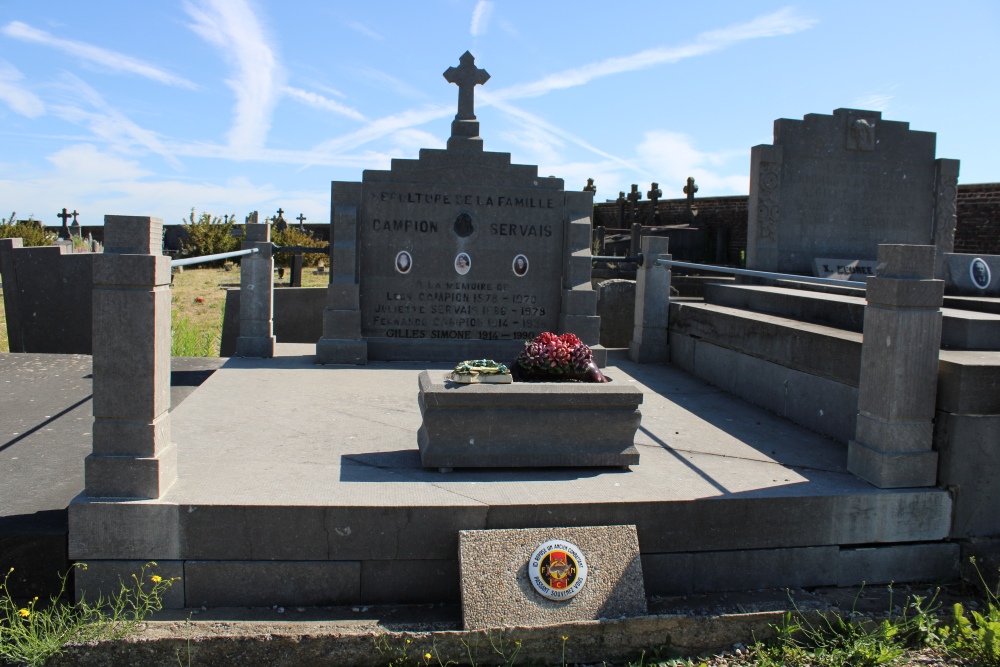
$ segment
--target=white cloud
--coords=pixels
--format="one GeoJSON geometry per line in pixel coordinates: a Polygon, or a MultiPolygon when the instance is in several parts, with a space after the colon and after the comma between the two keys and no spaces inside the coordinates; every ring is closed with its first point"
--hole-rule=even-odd
{"type": "Polygon", "coordinates": [[[555,73],[533,82],[513,86],[492,92],[495,96],[505,99],[517,99],[540,96],[552,91],[579,86],[601,77],[647,68],[657,65],[674,63],[689,58],[720,50],[744,40],[789,34],[807,29],[815,24],[815,20],[797,16],[792,9],[787,8],[754,19],[749,22],[703,33],[696,37],[694,42],[680,46],[652,48],[626,56],[616,57],[555,73]]]}
{"type": "Polygon", "coordinates": [[[24,41],[42,44],[87,61],[96,63],[115,71],[132,73],[168,85],[190,88],[196,88],[195,84],[183,78],[174,75],[153,65],[129,56],[83,42],[59,38],[21,22],[13,21],[0,29],[6,36],[24,41]]]}
{"type": "Polygon", "coordinates": [[[470,34],[474,37],[487,33],[489,19],[493,9],[493,2],[486,0],[479,0],[474,8],[470,28],[470,34]]]}
{"type": "Polygon", "coordinates": [[[12,111],[29,118],[36,118],[45,113],[45,106],[35,94],[19,85],[18,82],[24,78],[21,72],[5,61],[0,60],[0,101],[8,105],[12,111]]]}
{"type": "Polygon", "coordinates": [[[423,91],[410,84],[382,71],[369,67],[357,69],[357,74],[367,83],[376,85],[384,89],[388,89],[401,96],[416,99],[427,99],[428,95],[423,91]]]}
{"type": "Polygon", "coordinates": [[[168,150],[155,132],[142,128],[117,110],[111,107],[98,92],[76,76],[66,73],[65,77],[72,92],[74,100],[83,100],[97,111],[88,111],[81,107],[69,104],[51,106],[53,113],[67,121],[87,126],[95,135],[116,147],[119,151],[128,152],[139,146],[160,155],[174,168],[179,170],[184,167],[177,158],[168,150]]]}
{"type": "Polygon", "coordinates": [[[272,211],[281,205],[290,211],[302,212],[312,221],[321,222],[328,217],[329,193],[321,191],[286,191],[268,183],[253,182],[245,178],[235,178],[214,182],[159,178],[141,167],[138,162],[99,149],[92,145],[80,144],[65,148],[47,157],[52,168],[40,173],[28,174],[7,170],[0,177],[0,201],[10,202],[20,211],[39,213],[44,221],[47,211],[53,210],[52,193],[58,193],[60,201],[81,211],[81,223],[100,224],[105,214],[150,215],[163,218],[166,223],[178,223],[186,217],[191,207],[216,214],[235,213],[241,217],[251,210],[272,211]]]}
{"type": "MultiPolygon", "coordinates": [[[[682,196],[670,190],[676,186],[678,193],[688,177],[694,177],[703,194],[712,196],[747,194],[749,190],[749,177],[748,173],[736,174],[720,173],[720,169],[734,153],[718,154],[702,152],[695,148],[690,137],[681,133],[658,130],[645,133],[643,140],[636,150],[639,159],[650,173],[655,174],[667,199],[682,196]]],[[[740,170],[749,168],[749,155],[744,153],[745,161],[740,170]]]]}
{"type": "Polygon", "coordinates": [[[383,36],[374,30],[365,25],[357,21],[346,21],[346,25],[352,29],[370,38],[378,40],[384,40],[383,36]]]}
{"type": "Polygon", "coordinates": [[[889,110],[889,104],[894,96],[883,93],[873,93],[856,98],[852,103],[853,108],[878,111],[886,114],[889,110]]]}
{"type": "Polygon", "coordinates": [[[427,106],[419,109],[413,109],[381,118],[373,121],[361,129],[321,143],[313,148],[313,152],[323,154],[336,154],[356,148],[369,142],[394,133],[407,128],[418,126],[430,121],[454,115],[454,106],[427,106]]]}
{"type": "MultiPolygon", "coordinates": [[[[758,17],[748,22],[704,33],[698,36],[693,43],[674,47],[660,47],[643,51],[627,56],[613,58],[552,74],[536,81],[491,91],[477,91],[477,101],[500,108],[500,104],[505,101],[544,95],[552,91],[583,85],[597,78],[674,62],[720,50],[743,40],[789,34],[808,29],[817,22],[813,19],[798,16],[790,7],[758,17]]],[[[402,129],[419,125],[451,114],[454,107],[438,109],[409,110],[372,121],[367,127],[322,143],[312,150],[323,153],[349,150],[402,129]]],[[[599,150],[576,137],[571,137],[571,141],[639,173],[645,171],[622,159],[599,150]]],[[[481,0],[474,11],[473,27],[478,30],[488,17],[490,2],[481,0]]],[[[524,118],[524,112],[509,106],[505,111],[512,115],[521,114],[524,118]]],[[[559,136],[560,129],[549,126],[548,131],[559,136]]]]}
{"type": "Polygon", "coordinates": [[[186,0],[184,7],[194,21],[189,27],[208,43],[215,47],[234,68],[234,77],[226,82],[235,93],[234,122],[228,134],[229,145],[234,151],[233,158],[245,158],[264,146],[271,124],[273,110],[282,87],[281,83],[282,75],[275,55],[269,45],[272,41],[265,34],[260,22],[248,4],[242,0],[203,0],[198,3],[186,0]]]}
{"type": "Polygon", "coordinates": [[[285,94],[309,106],[328,111],[356,120],[363,121],[367,120],[365,116],[356,110],[348,106],[315,93],[292,87],[287,86],[282,89],[285,94]]]}

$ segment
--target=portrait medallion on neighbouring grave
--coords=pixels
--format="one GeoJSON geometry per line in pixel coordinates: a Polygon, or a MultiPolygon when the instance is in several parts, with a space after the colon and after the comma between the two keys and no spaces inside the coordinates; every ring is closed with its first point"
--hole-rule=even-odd
{"type": "Polygon", "coordinates": [[[971,262],[969,268],[970,277],[973,283],[978,289],[985,290],[990,286],[991,280],[991,272],[987,263],[981,257],[976,257],[971,262]]]}
{"type": "Polygon", "coordinates": [[[545,598],[558,601],[571,599],[582,590],[587,581],[587,566],[585,558],[579,548],[564,540],[549,540],[540,545],[532,554],[528,564],[528,575],[533,588],[545,598]]]}

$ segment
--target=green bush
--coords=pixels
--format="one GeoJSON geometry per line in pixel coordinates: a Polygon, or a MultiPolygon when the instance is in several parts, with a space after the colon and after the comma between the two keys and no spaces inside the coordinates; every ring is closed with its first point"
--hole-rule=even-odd
{"type": "MultiPolygon", "coordinates": [[[[271,234],[272,241],[275,245],[284,246],[325,247],[327,243],[314,237],[311,232],[303,230],[291,226],[279,231],[272,223],[271,234]]],[[[321,261],[328,265],[328,253],[303,253],[303,266],[315,266],[321,261]]],[[[276,266],[291,267],[293,253],[275,253],[275,262],[276,266]]]]}
{"type": "MultiPolygon", "coordinates": [[[[194,257],[240,250],[240,239],[233,237],[231,233],[235,225],[235,215],[231,215],[228,221],[213,216],[205,211],[197,219],[195,215],[195,209],[192,208],[188,219],[183,221],[187,237],[181,241],[181,255],[185,257],[194,257]]],[[[217,265],[223,264],[220,259],[217,265]]]]}
{"type": "Polygon", "coordinates": [[[29,216],[28,220],[15,220],[17,214],[12,212],[10,218],[4,219],[0,223],[0,238],[21,238],[24,247],[39,246],[48,246],[53,244],[56,238],[55,234],[45,230],[40,223],[29,216]]]}

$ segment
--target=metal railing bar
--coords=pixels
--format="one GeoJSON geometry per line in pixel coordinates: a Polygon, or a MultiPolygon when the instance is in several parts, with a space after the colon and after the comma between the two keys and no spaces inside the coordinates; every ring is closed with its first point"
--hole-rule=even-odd
{"type": "Polygon", "coordinates": [[[329,245],[320,247],[302,246],[279,246],[275,245],[273,251],[276,253],[280,252],[285,253],[329,253],[330,248],[329,245]]]}
{"type": "Polygon", "coordinates": [[[252,248],[243,250],[200,256],[177,260],[172,260],[170,264],[171,268],[181,266],[185,266],[241,256],[259,252],[259,248],[252,248]]]}
{"type": "Polygon", "coordinates": [[[657,259],[656,264],[660,265],[714,272],[777,280],[792,280],[802,282],[853,288],[858,289],[866,289],[866,283],[857,281],[846,281],[840,280],[771,272],[706,265],[673,260],[667,260],[657,259]]]}

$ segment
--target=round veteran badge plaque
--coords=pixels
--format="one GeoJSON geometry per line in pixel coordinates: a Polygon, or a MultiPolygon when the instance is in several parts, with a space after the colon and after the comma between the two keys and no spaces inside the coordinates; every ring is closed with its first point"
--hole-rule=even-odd
{"type": "Polygon", "coordinates": [[[538,547],[532,554],[528,564],[528,575],[534,589],[545,598],[552,600],[568,600],[580,592],[587,581],[587,568],[586,561],[581,551],[574,545],[563,540],[549,540],[538,547]]]}

